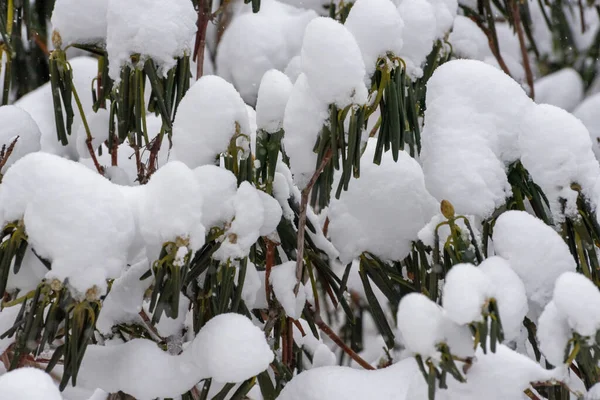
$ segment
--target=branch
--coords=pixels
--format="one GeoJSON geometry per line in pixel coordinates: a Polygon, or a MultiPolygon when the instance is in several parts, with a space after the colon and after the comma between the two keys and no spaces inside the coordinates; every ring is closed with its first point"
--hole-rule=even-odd
{"type": "Polygon", "coordinates": [[[319,314],[315,314],[314,317],[315,324],[321,329],[321,331],[331,338],[349,357],[355,361],[366,370],[374,370],[376,369],[372,366],[361,357],[343,342],[339,337],[322,319],[319,314]]]}
{"type": "Polygon", "coordinates": [[[309,197],[311,191],[320,175],[332,157],[332,151],[330,147],[324,156],[320,165],[311,178],[308,184],[302,191],[301,196],[300,211],[297,236],[296,276],[297,282],[293,292],[297,295],[302,276],[305,231],[306,225],[306,216],[309,197]]]}
{"type": "Polygon", "coordinates": [[[193,57],[197,64],[197,71],[196,80],[200,79],[203,75],[203,68],[206,39],[206,32],[208,23],[211,18],[210,10],[208,8],[210,3],[206,0],[200,0],[198,6],[198,14],[197,25],[198,29],[196,35],[196,39],[193,57]]]}
{"type": "Polygon", "coordinates": [[[18,135],[5,151],[5,146],[2,147],[2,150],[0,154],[0,171],[3,169],[13,151],[16,144],[19,138],[19,136],[18,135]]]}
{"type": "Polygon", "coordinates": [[[535,93],[533,80],[533,76],[530,64],[525,41],[521,19],[520,15],[520,11],[516,0],[512,0],[511,4],[512,8],[512,12],[521,50],[522,57],[523,61],[523,65],[525,70],[527,83],[530,88],[530,92],[529,94],[532,100],[536,99],[535,98],[535,93]]]}
{"type": "Polygon", "coordinates": [[[502,70],[508,75],[512,77],[508,68],[499,50],[499,46],[496,46],[496,41],[494,40],[494,36],[493,32],[489,29],[482,23],[480,19],[472,15],[471,14],[470,19],[476,23],[486,36],[488,40],[489,47],[497,61],[502,70]]]}

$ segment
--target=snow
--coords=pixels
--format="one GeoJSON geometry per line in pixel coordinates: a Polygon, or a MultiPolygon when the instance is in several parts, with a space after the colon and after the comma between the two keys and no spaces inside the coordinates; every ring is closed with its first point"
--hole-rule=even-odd
{"type": "Polygon", "coordinates": [[[452,46],[453,54],[462,58],[482,60],[491,54],[487,38],[474,21],[464,16],[460,15],[455,18],[453,29],[448,38],[449,41],[452,46]]]}
{"type": "Polygon", "coordinates": [[[5,399],[18,400],[62,400],[62,396],[50,375],[39,369],[28,367],[23,367],[11,371],[1,376],[0,377],[0,397],[5,399]]]}
{"type": "Polygon", "coordinates": [[[506,197],[512,193],[505,171],[506,166],[519,158],[520,153],[518,145],[524,117],[533,111],[534,104],[526,95],[520,85],[496,68],[475,60],[454,60],[446,63],[437,68],[428,84],[422,141],[421,157],[427,188],[438,200],[446,199],[452,203],[458,214],[468,214],[484,218],[490,216],[496,208],[504,204],[506,197]]]}
{"type": "Polygon", "coordinates": [[[205,240],[205,227],[201,224],[202,212],[202,192],[194,174],[185,164],[177,161],[171,161],[157,171],[151,178],[147,185],[138,188],[138,197],[135,201],[138,207],[137,217],[140,231],[146,245],[149,260],[153,261],[157,259],[164,242],[176,242],[178,238],[183,239],[192,251],[199,250],[205,240]]]}
{"type": "Polygon", "coordinates": [[[10,105],[0,107],[0,120],[3,124],[0,128],[0,149],[5,147],[6,151],[16,139],[16,143],[10,156],[0,172],[4,174],[9,167],[16,161],[26,155],[40,150],[40,139],[41,135],[39,127],[29,114],[21,108],[10,105]]]}
{"type": "Polygon", "coordinates": [[[282,216],[282,210],[277,200],[269,195],[262,191],[258,190],[257,192],[262,202],[263,208],[263,221],[259,232],[260,236],[267,236],[274,232],[279,224],[281,220],[282,216]]]}
{"type": "Polygon", "coordinates": [[[400,56],[407,65],[407,72],[410,77],[414,79],[421,77],[423,73],[421,66],[433,48],[433,44],[436,38],[436,20],[434,7],[426,0],[403,0],[398,8],[398,12],[404,23],[403,36],[403,47],[400,56]]]}
{"type": "Polygon", "coordinates": [[[120,190],[103,177],[80,164],[52,155],[38,152],[26,156],[13,165],[4,177],[0,191],[0,219],[3,226],[10,221],[23,219],[27,231],[29,243],[41,257],[48,259],[52,264],[52,270],[47,273],[46,279],[69,280],[69,285],[75,290],[74,297],[82,296],[87,290],[96,286],[100,295],[106,291],[106,279],[119,277],[126,263],[129,248],[134,238],[134,219],[120,190]]]}
{"type": "Polygon", "coordinates": [[[442,303],[450,318],[458,324],[462,325],[482,321],[482,313],[487,302],[493,295],[492,283],[482,270],[470,264],[457,264],[452,267],[446,276],[443,292],[442,303]]]}
{"type": "Polygon", "coordinates": [[[483,261],[478,267],[488,278],[492,288],[494,298],[496,299],[504,335],[505,342],[509,342],[518,339],[523,325],[523,321],[528,311],[528,305],[525,286],[519,277],[510,266],[507,260],[497,256],[492,256],[483,261]]]}
{"type": "Polygon", "coordinates": [[[283,71],[293,57],[299,54],[304,31],[308,23],[318,15],[312,10],[304,10],[273,0],[262,0],[260,13],[246,13],[234,18],[222,37],[217,50],[216,63],[217,73],[222,77],[233,84],[239,91],[244,101],[252,105],[256,102],[260,82],[264,74],[271,69],[283,71]]]}
{"type": "Polygon", "coordinates": [[[582,122],[588,130],[592,144],[592,148],[597,160],[600,160],[600,115],[597,111],[600,107],[600,92],[587,98],[573,110],[572,114],[582,122]]]}
{"type": "Polygon", "coordinates": [[[173,126],[173,138],[172,157],[184,163],[192,169],[202,165],[214,164],[217,156],[227,150],[231,140],[236,133],[236,123],[239,124],[240,133],[250,135],[250,127],[245,104],[239,94],[232,85],[221,78],[216,76],[202,76],[186,93],[179,105],[173,126]]]}
{"type": "Polygon", "coordinates": [[[51,20],[53,30],[53,34],[59,33],[62,44],[62,48],[72,44],[102,44],[106,41],[107,27],[107,20],[108,0],[94,0],[82,2],[77,0],[57,0],[54,5],[51,20]]]}
{"type": "Polygon", "coordinates": [[[401,52],[403,44],[403,30],[404,24],[398,13],[394,4],[389,0],[357,0],[352,7],[344,25],[354,36],[358,44],[361,51],[366,69],[366,76],[369,80],[375,71],[378,58],[385,57],[387,52],[399,55],[401,52]]]}
{"type": "MultiPolygon", "coordinates": [[[[12,306],[14,307],[3,308],[0,314],[0,335],[2,335],[11,328],[12,328],[15,322],[20,310],[20,306],[12,306]]],[[[16,339],[14,335],[11,337],[7,337],[3,339],[0,339],[0,353],[4,354],[8,347],[14,343],[16,339]]]]}
{"type": "Polygon", "coordinates": [[[358,370],[346,367],[331,366],[308,370],[298,375],[286,385],[277,400],[354,400],[372,398],[391,400],[408,400],[407,393],[411,382],[424,380],[414,359],[410,358],[401,361],[387,368],[373,371],[358,370]]]}
{"type": "Polygon", "coordinates": [[[587,130],[581,122],[567,111],[551,105],[539,105],[528,115],[519,140],[522,154],[521,159],[523,165],[529,172],[534,182],[542,188],[550,203],[550,209],[554,218],[554,224],[560,224],[567,217],[574,218],[578,216],[577,205],[578,192],[570,188],[572,183],[578,183],[589,200],[595,201],[594,188],[597,180],[600,176],[600,167],[592,151],[592,144],[587,130]],[[561,203],[566,199],[566,205],[561,203]],[[568,131],[568,138],[564,135],[568,131]]]}
{"type": "Polygon", "coordinates": [[[551,301],[555,280],[564,272],[576,270],[575,262],[562,238],[549,226],[535,217],[525,212],[519,211],[507,211],[498,217],[493,231],[493,243],[496,254],[506,259],[522,281],[525,287],[529,301],[530,312],[538,313],[551,301]]]}
{"type": "Polygon", "coordinates": [[[220,314],[207,322],[182,354],[174,356],[163,351],[152,341],[144,339],[135,339],[125,343],[110,346],[90,345],[85,354],[78,377],[78,384],[84,387],[100,388],[108,392],[116,392],[120,390],[133,396],[140,400],[149,400],[159,397],[176,397],[189,390],[201,380],[211,377],[220,382],[241,382],[265,370],[272,361],[274,356],[265,339],[263,332],[244,316],[237,314],[220,314]]]}
{"type": "Polygon", "coordinates": [[[277,299],[284,309],[287,315],[294,319],[299,319],[303,311],[306,298],[302,285],[301,284],[297,295],[294,294],[294,289],[297,281],[296,276],[296,261],[288,261],[288,262],[272,267],[270,278],[270,282],[273,288],[274,293],[277,299]]]}
{"type": "Polygon", "coordinates": [[[535,81],[534,85],[536,102],[540,104],[549,104],[563,109],[567,111],[571,111],[582,101],[584,88],[582,79],[578,73],[572,68],[565,68],[554,73],[545,76],[535,81]]]}
{"type": "Polygon", "coordinates": [[[345,26],[330,18],[320,17],[311,21],[306,28],[302,44],[301,55],[302,70],[306,77],[307,83],[317,98],[325,104],[335,104],[341,109],[351,104],[364,104],[367,100],[367,89],[363,81],[366,72],[360,49],[355,38],[345,26]]]}
{"type": "Polygon", "coordinates": [[[566,316],[569,326],[575,331],[583,336],[595,336],[596,332],[600,330],[600,316],[598,312],[600,305],[600,292],[594,283],[583,275],[575,272],[566,272],[557,279],[555,284],[553,300],[558,311],[566,316]]]}
{"type": "Polygon", "coordinates": [[[333,244],[340,252],[340,259],[345,264],[366,251],[370,252],[383,259],[399,261],[406,257],[411,249],[411,243],[417,240],[419,231],[433,216],[438,206],[435,201],[425,188],[423,173],[418,163],[405,152],[400,152],[398,161],[394,162],[391,152],[384,153],[380,166],[372,163],[376,143],[376,139],[370,139],[362,158],[360,179],[352,178],[348,191],[343,192],[339,199],[332,199],[328,213],[330,221],[329,232],[333,244]],[[402,207],[398,207],[397,200],[402,198],[402,207]]]}
{"type": "Polygon", "coordinates": [[[256,104],[256,115],[258,128],[270,133],[274,133],[280,131],[283,127],[283,120],[286,106],[294,85],[287,76],[278,70],[272,69],[265,73],[261,81],[256,104]]]}
{"type": "Polygon", "coordinates": [[[539,318],[537,326],[537,338],[539,342],[539,348],[546,358],[552,365],[559,366],[563,364],[565,360],[565,353],[568,342],[572,335],[565,316],[558,310],[554,301],[550,301],[546,306],[539,318]]]}
{"type": "Polygon", "coordinates": [[[310,88],[306,74],[301,74],[295,83],[285,110],[283,125],[285,133],[283,140],[285,151],[290,159],[290,165],[295,184],[301,189],[305,188],[316,169],[317,155],[312,151],[323,125],[328,117],[328,108],[326,103],[319,100],[310,88]]]}
{"type": "Polygon", "coordinates": [[[194,169],[193,172],[202,192],[202,224],[208,229],[215,226],[219,226],[230,220],[233,216],[234,211],[232,202],[237,190],[237,179],[231,171],[212,165],[204,165],[194,169]]]}
{"type": "Polygon", "coordinates": [[[130,0],[126,2],[119,0],[108,0],[107,19],[107,32],[106,47],[109,58],[109,76],[119,82],[121,67],[125,65],[131,65],[131,55],[140,54],[142,62],[151,58],[157,65],[160,73],[165,76],[168,70],[176,65],[175,58],[191,54],[192,48],[192,39],[196,29],[197,14],[192,4],[186,0],[171,0],[167,2],[159,2],[151,0],[130,0]]]}
{"type": "Polygon", "coordinates": [[[251,246],[258,240],[265,221],[265,207],[260,192],[249,183],[245,181],[239,187],[236,194],[233,199],[234,216],[233,220],[225,232],[223,241],[219,249],[213,254],[213,258],[222,261],[226,261],[227,259],[244,258],[249,254],[251,246]]]}
{"type": "Polygon", "coordinates": [[[410,293],[403,297],[398,307],[397,317],[398,325],[398,330],[407,349],[416,354],[420,354],[424,359],[434,355],[437,351],[436,346],[440,343],[444,341],[444,334],[441,328],[444,320],[444,314],[442,309],[423,294],[417,293],[410,293]]]}

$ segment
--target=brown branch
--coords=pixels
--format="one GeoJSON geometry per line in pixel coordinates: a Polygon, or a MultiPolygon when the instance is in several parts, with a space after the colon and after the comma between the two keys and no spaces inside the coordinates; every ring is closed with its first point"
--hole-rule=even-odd
{"type": "Polygon", "coordinates": [[[315,324],[319,327],[321,331],[331,338],[347,355],[365,369],[370,370],[375,370],[375,368],[368,363],[341,340],[337,334],[326,324],[318,314],[315,314],[314,317],[315,324]]]}
{"type": "Polygon", "coordinates": [[[95,151],[92,145],[92,139],[93,138],[89,137],[86,140],[86,145],[88,149],[89,153],[98,172],[102,175],[104,175],[104,168],[100,165],[96,156],[95,151]]]}
{"type": "Polygon", "coordinates": [[[308,202],[310,193],[320,175],[332,157],[332,152],[330,147],[324,156],[321,163],[311,178],[306,187],[302,190],[301,195],[300,211],[297,236],[296,276],[297,282],[293,292],[297,295],[302,276],[304,249],[304,242],[306,223],[308,202]]]}
{"type": "Polygon", "coordinates": [[[17,136],[5,151],[5,146],[2,147],[2,151],[0,155],[0,171],[3,169],[7,162],[14,149],[15,146],[19,138],[19,136],[17,136]]]}
{"type": "Polygon", "coordinates": [[[268,239],[265,239],[266,245],[266,259],[265,282],[265,292],[267,304],[270,305],[271,301],[270,288],[270,275],[272,268],[274,265],[275,247],[275,243],[268,239]]]}
{"type": "Polygon", "coordinates": [[[198,14],[196,39],[193,57],[197,64],[197,71],[196,80],[200,79],[203,75],[203,66],[205,53],[206,39],[206,30],[211,17],[208,0],[200,0],[198,6],[198,14]]]}
{"type": "Polygon", "coordinates": [[[496,46],[494,39],[493,32],[489,29],[482,23],[480,19],[479,19],[474,16],[470,16],[470,19],[476,23],[486,36],[488,40],[489,47],[497,61],[501,69],[508,75],[512,77],[508,68],[499,50],[499,46],[496,46]]]}
{"type": "Polygon", "coordinates": [[[530,64],[526,46],[520,14],[520,11],[518,5],[517,0],[512,0],[511,4],[515,27],[517,32],[518,37],[526,76],[527,83],[530,88],[529,95],[533,101],[535,98],[535,92],[534,87],[533,76],[530,64]]]}
{"type": "Polygon", "coordinates": [[[152,143],[150,147],[149,162],[147,170],[144,177],[145,181],[144,183],[147,183],[153,173],[157,171],[158,158],[158,154],[161,148],[163,138],[162,135],[159,135],[154,138],[152,143]]]}

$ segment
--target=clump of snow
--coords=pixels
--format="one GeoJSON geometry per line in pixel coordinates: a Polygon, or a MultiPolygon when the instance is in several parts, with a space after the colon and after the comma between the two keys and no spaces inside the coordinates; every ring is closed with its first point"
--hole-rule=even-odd
{"type": "Polygon", "coordinates": [[[236,87],[245,101],[250,104],[255,104],[260,82],[263,76],[268,70],[275,69],[283,71],[293,57],[299,54],[304,31],[308,23],[318,15],[312,10],[304,10],[273,0],[262,0],[260,13],[245,13],[235,18],[228,27],[224,33],[219,44],[216,61],[217,73],[236,87]]]}
{"type": "Polygon", "coordinates": [[[493,238],[494,249],[497,254],[509,261],[510,265],[521,279],[525,287],[530,304],[530,309],[537,318],[543,307],[551,301],[555,280],[564,272],[576,270],[575,262],[566,244],[556,232],[542,221],[523,211],[507,211],[498,218],[494,227],[493,238]]]}
{"type": "Polygon", "coordinates": [[[600,167],[592,151],[592,144],[586,128],[579,120],[566,111],[557,107],[543,104],[532,109],[526,120],[519,139],[519,145],[521,149],[521,160],[524,166],[529,172],[534,182],[539,185],[548,199],[555,224],[563,223],[565,216],[573,218],[578,217],[577,204],[578,192],[572,189],[571,185],[575,183],[579,185],[588,199],[595,201],[594,190],[597,181],[600,176],[600,167]]]}
{"type": "Polygon", "coordinates": [[[144,339],[135,339],[125,343],[110,346],[90,345],[85,354],[78,377],[78,384],[84,387],[99,388],[109,393],[122,391],[142,400],[149,400],[159,397],[176,397],[186,392],[203,379],[212,378],[216,381],[238,383],[258,374],[268,368],[273,359],[274,355],[266,341],[263,332],[247,318],[241,315],[232,313],[217,315],[206,323],[195,338],[179,356],[173,356],[160,349],[154,342],[144,339]]]}
{"type": "Polygon", "coordinates": [[[422,162],[427,188],[438,200],[445,199],[453,204],[458,214],[469,214],[485,218],[491,215],[496,208],[504,204],[506,197],[512,193],[505,171],[506,166],[519,159],[518,137],[522,130],[523,116],[533,112],[534,103],[527,97],[520,85],[501,71],[482,62],[471,60],[455,60],[444,64],[438,68],[429,81],[427,93],[425,119],[422,135],[422,162]]]}
{"type": "Polygon", "coordinates": [[[311,89],[305,74],[300,74],[291,92],[285,111],[283,125],[285,132],[283,143],[286,153],[290,160],[290,165],[296,185],[301,189],[305,187],[316,170],[317,155],[312,151],[324,123],[328,117],[328,108],[326,103],[318,99],[311,89]]]}
{"type": "MultiPolygon", "coordinates": [[[[213,258],[223,261],[236,258],[242,258],[248,255],[251,247],[265,231],[269,231],[274,226],[278,226],[270,219],[272,215],[269,215],[269,221],[265,225],[265,217],[266,213],[273,212],[280,208],[278,204],[274,204],[270,201],[262,197],[259,191],[248,182],[243,182],[238,189],[236,194],[233,199],[234,217],[229,226],[225,231],[224,240],[219,249],[214,253],[213,258]],[[265,206],[266,204],[268,209],[265,213],[265,206]]],[[[276,223],[278,223],[281,215],[280,213],[276,223]]]]}
{"type": "Polygon", "coordinates": [[[40,150],[40,139],[41,135],[39,127],[29,114],[24,110],[16,106],[9,105],[0,107],[0,121],[2,121],[0,128],[0,149],[5,148],[5,153],[16,139],[16,143],[10,156],[0,172],[5,173],[8,168],[16,161],[26,155],[40,150]]]}
{"type": "Polygon", "coordinates": [[[53,34],[59,34],[61,39],[61,47],[64,48],[71,44],[97,44],[104,43],[106,39],[107,29],[107,20],[108,0],[92,0],[83,2],[76,0],[57,0],[54,5],[51,20],[53,30],[53,34]]]}
{"type": "Polygon", "coordinates": [[[521,329],[523,325],[523,320],[528,311],[528,305],[525,286],[519,277],[510,266],[506,260],[497,256],[492,256],[483,261],[478,267],[487,277],[492,285],[494,298],[496,299],[504,334],[505,342],[515,340],[519,338],[521,329]]]}
{"type": "Polygon", "coordinates": [[[399,56],[404,42],[402,41],[404,24],[398,13],[394,4],[389,0],[359,0],[354,3],[346,20],[344,25],[354,36],[358,44],[361,51],[366,69],[367,79],[371,77],[375,70],[377,61],[380,57],[384,57],[388,51],[399,56]]]}
{"type": "Polygon", "coordinates": [[[168,2],[158,2],[151,0],[132,0],[125,2],[118,0],[108,0],[106,48],[109,56],[109,72],[111,79],[119,81],[121,66],[131,64],[130,56],[138,54],[144,59],[151,59],[159,66],[159,71],[166,76],[167,71],[176,65],[176,58],[191,54],[192,38],[197,29],[196,25],[197,15],[192,4],[186,0],[172,0],[168,2]]]}
{"type": "Polygon", "coordinates": [[[366,72],[360,49],[353,35],[345,26],[330,18],[320,17],[311,21],[306,28],[302,45],[301,56],[302,70],[306,77],[308,85],[319,100],[326,104],[335,104],[342,109],[351,104],[364,104],[367,100],[368,92],[363,80],[366,72]]]}
{"type": "Polygon", "coordinates": [[[300,318],[303,310],[306,299],[306,294],[301,284],[297,295],[294,294],[294,289],[297,283],[296,274],[296,261],[289,261],[287,262],[273,267],[270,276],[270,284],[272,285],[275,295],[289,317],[296,319],[300,318]]]}
{"type": "Polygon", "coordinates": [[[103,177],[80,164],[52,155],[38,152],[27,155],[12,166],[4,177],[0,190],[0,219],[2,227],[8,222],[23,219],[28,236],[28,241],[38,255],[52,262],[52,268],[45,277],[62,281],[68,278],[70,286],[75,290],[74,296],[80,296],[95,286],[100,295],[106,290],[106,279],[119,277],[127,262],[129,248],[133,242],[135,230],[134,219],[124,197],[118,188],[103,177]]]}
{"type": "Polygon", "coordinates": [[[581,77],[573,68],[565,68],[561,70],[543,77],[535,81],[534,85],[536,102],[542,104],[549,104],[563,109],[567,111],[571,111],[582,101],[584,92],[584,85],[581,77]]]}
{"type": "Polygon", "coordinates": [[[239,94],[232,85],[221,78],[216,76],[202,76],[186,93],[179,105],[173,126],[173,138],[172,157],[183,162],[191,168],[195,168],[202,165],[214,164],[217,156],[226,151],[232,138],[236,133],[236,122],[239,126],[240,133],[250,135],[250,129],[248,117],[245,104],[239,94]]]}
{"type": "Polygon", "coordinates": [[[231,171],[212,165],[204,165],[194,169],[193,171],[203,195],[202,208],[202,223],[207,229],[212,227],[221,225],[233,217],[234,211],[232,202],[237,190],[237,179],[231,171]]]}
{"type": "Polygon", "coordinates": [[[301,58],[300,55],[299,55],[292,58],[286,67],[284,71],[285,75],[290,79],[292,83],[295,83],[297,79],[302,72],[301,58]]]}
{"type": "Polygon", "coordinates": [[[425,61],[428,54],[432,51],[434,42],[436,38],[437,28],[435,9],[433,5],[426,0],[403,0],[398,7],[398,12],[404,23],[403,38],[403,46],[400,55],[407,65],[407,72],[410,77],[414,79],[421,77],[423,73],[421,66],[425,61]]]}
{"type": "Polygon", "coordinates": [[[417,364],[413,358],[407,358],[389,367],[372,371],[359,370],[347,367],[331,366],[307,370],[293,378],[283,389],[277,400],[340,400],[373,398],[395,400],[408,400],[407,393],[412,382],[423,380],[418,368],[417,364]]]}
{"type": "Polygon", "coordinates": [[[275,133],[283,128],[283,120],[286,106],[294,85],[287,76],[278,70],[273,69],[266,72],[261,81],[256,104],[256,115],[258,128],[270,133],[275,133]]]}
{"type": "Polygon", "coordinates": [[[443,305],[449,316],[452,320],[461,325],[481,321],[483,308],[489,299],[493,297],[493,292],[492,283],[482,270],[470,264],[457,264],[452,267],[446,276],[445,283],[443,289],[443,305]]]}
{"type": "Polygon", "coordinates": [[[15,400],[62,400],[62,397],[51,376],[40,369],[28,367],[23,367],[8,372],[0,377],[0,398],[15,400]]]}
{"type": "Polygon", "coordinates": [[[202,224],[202,192],[193,172],[183,163],[176,161],[171,161],[154,173],[147,185],[137,188],[138,196],[135,202],[138,208],[137,216],[140,232],[146,244],[149,260],[154,261],[159,255],[162,245],[166,242],[176,242],[178,238],[186,240],[189,248],[193,251],[200,249],[205,240],[205,228],[202,224]]]}
{"type": "Polygon", "coordinates": [[[436,346],[440,343],[444,341],[444,333],[442,329],[445,317],[442,308],[437,305],[424,295],[419,293],[410,293],[402,298],[398,307],[397,317],[398,325],[398,329],[404,343],[409,350],[426,358],[434,355],[437,351],[436,346]]]}
{"type": "Polygon", "coordinates": [[[370,139],[363,155],[364,162],[361,166],[361,178],[352,180],[348,190],[343,193],[339,199],[332,199],[328,214],[330,220],[329,231],[333,245],[340,251],[340,260],[346,264],[366,250],[386,260],[401,260],[409,254],[412,241],[416,241],[418,232],[431,218],[435,213],[437,206],[435,201],[425,188],[423,173],[418,163],[405,152],[400,152],[396,163],[390,152],[384,153],[380,166],[372,163],[377,140],[370,139]],[[398,199],[402,199],[402,205],[398,208],[398,199]]]}
{"type": "Polygon", "coordinates": [[[448,38],[449,41],[452,46],[453,54],[459,57],[464,58],[482,60],[492,54],[487,39],[485,35],[475,22],[464,16],[460,15],[455,18],[453,29],[448,38]]]}
{"type": "Polygon", "coordinates": [[[597,159],[600,160],[600,115],[597,111],[600,107],[600,93],[599,93],[589,97],[576,107],[572,113],[572,114],[580,120],[588,130],[592,144],[592,148],[597,159]]]}
{"type": "Polygon", "coordinates": [[[539,348],[549,362],[555,366],[559,366],[563,364],[565,360],[565,353],[568,342],[571,338],[572,334],[565,316],[558,310],[554,301],[550,301],[546,306],[539,318],[537,326],[537,338],[539,342],[539,348]]]}
{"type": "Polygon", "coordinates": [[[600,292],[593,282],[581,274],[573,272],[566,272],[557,279],[555,284],[553,300],[558,311],[565,315],[570,327],[582,336],[594,336],[600,328],[600,315],[597,310],[600,309],[600,292]]]}

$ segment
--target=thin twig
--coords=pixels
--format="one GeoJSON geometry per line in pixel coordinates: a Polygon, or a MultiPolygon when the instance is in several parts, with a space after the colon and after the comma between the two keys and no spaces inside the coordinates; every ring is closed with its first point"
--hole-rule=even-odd
{"type": "Polygon", "coordinates": [[[152,338],[152,339],[158,343],[165,342],[165,341],[158,333],[152,325],[150,319],[144,310],[139,311],[139,315],[141,318],[142,324],[146,329],[149,334],[152,338]]]}
{"type": "Polygon", "coordinates": [[[270,275],[272,268],[274,265],[275,247],[275,243],[268,239],[265,239],[266,245],[266,258],[265,281],[265,292],[267,304],[270,305],[271,301],[270,288],[270,275]]]}
{"type": "Polygon", "coordinates": [[[324,156],[320,165],[311,178],[307,185],[302,191],[301,195],[300,212],[298,226],[297,242],[296,275],[297,282],[293,292],[297,294],[302,277],[305,229],[306,227],[307,209],[310,193],[318,178],[332,157],[332,152],[330,148],[324,156]]]}
{"type": "Polygon", "coordinates": [[[527,83],[530,88],[530,92],[529,94],[532,100],[536,99],[535,98],[535,92],[534,87],[533,76],[528,55],[524,36],[519,7],[517,1],[518,0],[512,0],[511,4],[514,22],[518,37],[526,76],[527,83]]]}
{"type": "Polygon", "coordinates": [[[3,169],[7,162],[14,149],[15,146],[19,138],[19,136],[18,135],[4,152],[5,149],[4,145],[2,149],[2,154],[0,154],[0,171],[3,169]]]}
{"type": "Polygon", "coordinates": [[[208,23],[211,18],[208,2],[207,0],[200,0],[198,4],[198,14],[196,40],[193,58],[195,58],[197,70],[196,80],[200,79],[203,75],[203,66],[205,53],[206,39],[206,32],[208,23]]]}
{"type": "Polygon", "coordinates": [[[494,39],[493,32],[484,25],[480,19],[472,15],[471,14],[470,19],[476,23],[486,36],[488,40],[489,47],[497,61],[500,67],[507,75],[512,76],[500,52],[499,47],[496,46],[494,39]]]}
{"type": "Polygon", "coordinates": [[[324,333],[328,336],[351,358],[355,361],[361,366],[365,369],[370,370],[375,370],[375,368],[367,362],[349,347],[343,342],[340,338],[322,319],[319,315],[315,314],[314,317],[315,323],[320,329],[324,333]]]}

